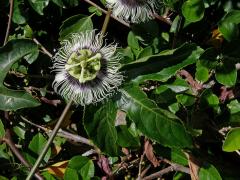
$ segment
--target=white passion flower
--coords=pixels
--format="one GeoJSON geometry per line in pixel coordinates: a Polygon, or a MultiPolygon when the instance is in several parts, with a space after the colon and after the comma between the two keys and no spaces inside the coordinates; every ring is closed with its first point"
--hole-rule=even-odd
{"type": "Polygon", "coordinates": [[[113,15],[125,21],[135,23],[144,22],[150,19],[153,19],[153,15],[155,11],[155,10],[159,5],[159,4],[158,0],[106,0],[107,6],[107,7],[112,9],[112,11],[113,15]]]}
{"type": "Polygon", "coordinates": [[[56,92],[68,100],[73,100],[77,104],[86,105],[99,102],[108,97],[112,95],[115,91],[121,84],[123,80],[123,75],[119,72],[120,64],[119,62],[120,56],[116,51],[117,46],[113,44],[107,45],[103,44],[103,39],[101,33],[95,34],[94,30],[71,35],[69,39],[63,41],[62,46],[57,53],[53,56],[53,71],[56,73],[55,78],[53,83],[53,87],[56,92]]]}

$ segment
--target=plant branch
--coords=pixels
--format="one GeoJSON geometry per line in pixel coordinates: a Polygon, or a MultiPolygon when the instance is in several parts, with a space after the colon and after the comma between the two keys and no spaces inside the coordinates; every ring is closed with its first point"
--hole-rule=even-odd
{"type": "Polygon", "coordinates": [[[70,133],[61,129],[60,129],[57,135],[61,137],[62,137],[66,138],[75,142],[81,143],[91,146],[95,147],[94,146],[94,145],[89,139],[82,137],[81,136],[70,133]]]}
{"type": "MultiPolygon", "coordinates": [[[[67,139],[78,143],[82,143],[87,145],[95,147],[94,146],[94,144],[88,139],[75,134],[73,134],[64,130],[60,129],[59,130],[57,134],[57,136],[66,138],[67,139]]],[[[22,116],[20,116],[23,121],[33,126],[42,130],[47,133],[51,133],[53,131],[40,125],[34,123],[30,121],[26,118],[22,116]]]]}
{"type": "Polygon", "coordinates": [[[47,142],[38,158],[35,163],[28,176],[26,180],[30,180],[33,175],[39,166],[41,162],[48,150],[54,139],[54,138],[58,132],[59,129],[62,123],[65,119],[66,115],[67,115],[70,108],[73,102],[73,100],[70,100],[66,106],[60,117],[51,134],[47,142]]]}
{"type": "Polygon", "coordinates": [[[154,179],[160,177],[164,176],[163,175],[173,171],[177,171],[182,172],[189,174],[190,173],[189,168],[185,167],[184,166],[173,163],[170,163],[172,164],[168,167],[159,171],[159,172],[154,173],[142,179],[143,180],[149,180],[154,179]]]}
{"type": "Polygon", "coordinates": [[[141,155],[139,163],[138,176],[137,180],[141,180],[141,179],[142,165],[145,153],[145,152],[141,155]]]}
{"type": "MultiPolygon", "coordinates": [[[[99,6],[99,5],[96,4],[90,0],[84,0],[85,2],[97,8],[102,12],[105,14],[109,13],[107,12],[109,11],[107,11],[99,6]]],[[[128,27],[130,27],[130,25],[124,21],[112,15],[111,14],[111,18],[112,18],[124,25],[128,27]]]]}
{"type": "Polygon", "coordinates": [[[7,27],[4,41],[4,45],[7,43],[8,39],[11,26],[12,17],[13,15],[13,8],[14,0],[9,0],[10,7],[9,8],[9,15],[7,27]]]}
{"type": "Polygon", "coordinates": [[[40,42],[35,38],[33,38],[33,41],[38,45],[39,45],[44,54],[48,55],[51,59],[53,56],[40,42]]]}
{"type": "Polygon", "coordinates": [[[155,13],[154,12],[153,16],[160,21],[161,21],[171,26],[172,25],[172,21],[169,19],[159,15],[155,13]]]}

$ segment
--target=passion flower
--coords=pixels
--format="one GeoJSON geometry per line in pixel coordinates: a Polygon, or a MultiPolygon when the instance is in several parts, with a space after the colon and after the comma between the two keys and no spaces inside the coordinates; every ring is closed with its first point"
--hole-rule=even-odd
{"type": "Polygon", "coordinates": [[[106,0],[107,6],[107,7],[112,9],[112,11],[113,15],[128,22],[137,23],[146,21],[153,18],[153,14],[155,13],[155,9],[159,6],[159,4],[158,0],[106,0]]]}
{"type": "Polygon", "coordinates": [[[73,100],[77,104],[85,105],[98,102],[112,95],[115,91],[121,84],[123,80],[123,77],[119,71],[120,65],[119,61],[120,59],[120,54],[116,53],[117,46],[113,44],[107,45],[103,43],[103,39],[101,34],[95,34],[95,31],[87,31],[76,34],[72,34],[68,40],[63,40],[62,46],[53,58],[53,71],[56,73],[55,78],[53,83],[53,87],[56,92],[68,100],[73,100]]]}

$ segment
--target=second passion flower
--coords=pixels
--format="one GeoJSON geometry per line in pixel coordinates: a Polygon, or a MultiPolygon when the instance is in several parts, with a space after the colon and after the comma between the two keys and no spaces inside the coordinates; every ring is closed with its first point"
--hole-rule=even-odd
{"type": "Polygon", "coordinates": [[[106,0],[107,6],[108,7],[112,9],[113,15],[114,15],[125,21],[134,23],[138,23],[147,21],[154,18],[153,15],[154,14],[156,9],[158,8],[160,3],[158,1],[160,0],[106,0]]]}
{"type": "Polygon", "coordinates": [[[63,41],[62,46],[53,58],[53,71],[56,73],[53,85],[54,90],[68,100],[73,100],[77,104],[86,105],[99,102],[108,97],[112,95],[115,91],[121,84],[123,80],[123,76],[119,71],[120,65],[119,61],[121,56],[116,52],[117,45],[111,44],[105,45],[101,34],[96,34],[94,30],[71,35],[69,39],[63,41]]]}

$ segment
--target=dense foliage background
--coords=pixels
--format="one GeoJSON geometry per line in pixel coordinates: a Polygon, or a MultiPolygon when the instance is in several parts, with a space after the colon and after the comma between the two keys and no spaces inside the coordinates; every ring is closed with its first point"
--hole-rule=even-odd
{"type": "MultiPolygon", "coordinates": [[[[40,167],[36,178],[56,179],[152,179],[160,177],[167,179],[219,180],[220,179],[235,180],[240,178],[240,124],[239,81],[238,74],[240,58],[240,41],[239,36],[240,10],[240,2],[232,0],[162,0],[162,6],[154,20],[138,24],[129,24],[117,18],[111,18],[108,26],[106,38],[110,42],[114,41],[118,43],[118,51],[123,53],[124,57],[121,61],[121,70],[124,74],[124,81],[118,93],[110,99],[96,105],[83,106],[72,106],[51,147],[48,151],[40,167]]],[[[54,92],[51,85],[54,78],[50,68],[52,65],[51,58],[60,46],[60,41],[66,38],[70,33],[96,29],[101,30],[107,8],[104,1],[73,0],[0,0],[0,41],[1,45],[0,52],[0,143],[0,179],[25,179],[29,171],[29,167],[33,165],[41,151],[64,108],[66,104],[63,98],[54,92]]]]}

